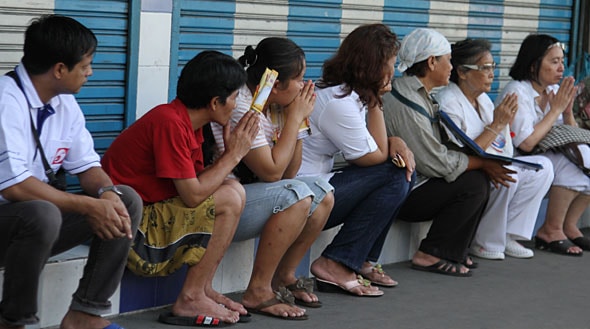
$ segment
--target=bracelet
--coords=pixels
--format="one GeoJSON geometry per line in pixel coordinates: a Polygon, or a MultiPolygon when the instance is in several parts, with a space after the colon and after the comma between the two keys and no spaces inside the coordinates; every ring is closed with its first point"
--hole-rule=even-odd
{"type": "Polygon", "coordinates": [[[487,125],[483,128],[490,131],[496,135],[496,137],[499,133],[492,128],[488,125],[487,125]]]}

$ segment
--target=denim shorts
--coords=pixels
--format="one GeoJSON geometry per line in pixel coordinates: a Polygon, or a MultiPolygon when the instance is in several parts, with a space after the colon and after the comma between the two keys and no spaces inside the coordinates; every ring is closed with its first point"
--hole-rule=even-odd
{"type": "Polygon", "coordinates": [[[296,203],[308,197],[313,197],[310,213],[314,211],[328,193],[333,192],[333,188],[328,182],[321,178],[312,176],[308,177],[299,177],[292,179],[286,179],[275,182],[262,182],[243,185],[246,192],[246,201],[245,208],[241,216],[233,241],[242,241],[257,237],[261,232],[267,220],[274,214],[284,210],[296,203]]]}

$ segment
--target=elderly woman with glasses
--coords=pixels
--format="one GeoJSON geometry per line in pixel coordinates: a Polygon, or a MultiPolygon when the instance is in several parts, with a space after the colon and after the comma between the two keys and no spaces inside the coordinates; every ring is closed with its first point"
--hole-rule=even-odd
{"type": "MultiPolygon", "coordinates": [[[[523,153],[531,152],[555,125],[563,124],[577,127],[572,110],[575,89],[573,77],[564,77],[564,47],[556,38],[543,34],[533,34],[526,37],[521,45],[517,58],[509,73],[513,80],[506,85],[496,101],[501,101],[510,94],[518,95],[518,110],[511,124],[512,143],[523,153]]],[[[535,236],[535,246],[539,249],[570,256],[582,256],[582,250],[590,250],[590,239],[584,236],[577,226],[577,222],[590,203],[590,179],[561,153],[550,151],[542,154],[550,159],[553,165],[554,177],[549,193],[549,199],[545,221],[535,236]]],[[[587,160],[590,156],[590,150],[586,144],[578,149],[587,160]]]]}
{"type": "MultiPolygon", "coordinates": [[[[518,108],[517,96],[509,93],[496,108],[488,95],[494,78],[495,63],[492,56],[490,43],[485,40],[467,39],[456,43],[452,47],[452,70],[449,85],[438,92],[437,96],[440,106],[463,131],[488,153],[513,157],[513,149],[509,126],[518,108]]],[[[506,165],[516,173],[511,175],[516,181],[506,186],[491,186],[490,196],[470,249],[471,254],[481,258],[502,260],[506,255],[517,258],[530,258],[534,256],[533,251],[521,245],[517,240],[529,240],[532,235],[541,202],[551,183],[553,176],[552,164],[545,156],[519,156],[525,161],[541,164],[545,170],[537,170],[533,168],[516,165],[506,165]]]]}
{"type": "Polygon", "coordinates": [[[443,135],[439,125],[434,118],[438,110],[435,102],[430,94],[433,88],[447,86],[452,69],[450,44],[444,36],[435,30],[421,28],[413,31],[404,38],[398,55],[399,63],[398,70],[404,73],[403,77],[395,79],[392,84],[392,92],[383,96],[384,112],[388,136],[396,135],[402,138],[413,152],[416,164],[417,176],[416,185],[401,208],[397,218],[405,221],[414,222],[432,220],[432,224],[427,235],[421,242],[418,250],[412,258],[412,268],[442,274],[465,277],[471,275],[470,269],[477,265],[467,256],[468,248],[476,230],[489,195],[489,180],[503,184],[513,180],[509,175],[512,171],[504,167],[499,162],[467,155],[447,148],[443,143],[443,135]]]}

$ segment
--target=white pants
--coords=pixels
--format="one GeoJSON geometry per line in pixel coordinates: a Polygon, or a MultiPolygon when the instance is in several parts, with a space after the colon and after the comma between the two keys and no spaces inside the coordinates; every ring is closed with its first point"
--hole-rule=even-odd
{"type": "MultiPolygon", "coordinates": [[[[590,194],[590,178],[583,173],[580,169],[562,154],[558,152],[549,151],[543,154],[553,162],[554,180],[552,185],[561,187],[579,192],[588,195],[590,194]]],[[[581,149],[582,154],[587,153],[581,149]]]]}
{"type": "Polygon", "coordinates": [[[552,162],[544,156],[538,155],[534,156],[522,156],[516,157],[526,161],[541,164],[544,169],[538,171],[517,165],[506,166],[517,172],[511,176],[517,180],[508,187],[501,186],[497,188],[492,186],[490,196],[474,238],[473,244],[494,252],[504,252],[506,243],[506,234],[512,235],[514,239],[522,239],[527,240],[531,238],[541,202],[551,185],[554,176],[552,162]]]}

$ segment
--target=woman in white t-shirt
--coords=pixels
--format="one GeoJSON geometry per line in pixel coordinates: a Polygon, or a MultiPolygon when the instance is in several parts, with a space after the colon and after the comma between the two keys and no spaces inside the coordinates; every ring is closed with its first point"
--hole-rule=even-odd
{"type": "MultiPolygon", "coordinates": [[[[542,34],[533,34],[526,37],[521,46],[515,62],[510,71],[513,80],[506,85],[495,102],[500,102],[505,96],[513,93],[518,96],[518,110],[511,125],[512,139],[514,145],[521,152],[531,152],[551,129],[553,125],[562,124],[577,126],[572,111],[573,100],[575,93],[574,79],[570,77],[563,78],[564,70],[564,47],[556,38],[542,34]]],[[[577,226],[579,218],[590,203],[590,179],[561,153],[550,151],[543,154],[553,163],[554,177],[549,193],[549,200],[545,221],[535,237],[535,246],[539,249],[572,256],[582,256],[582,250],[590,250],[590,240],[584,236],[577,226]]],[[[590,153],[588,145],[579,150],[583,153],[590,153]]]]}
{"type": "Polygon", "coordinates": [[[399,45],[398,37],[383,23],[358,26],[345,38],[334,56],[324,62],[322,76],[317,85],[317,98],[313,113],[310,118],[312,135],[305,139],[303,147],[303,161],[298,176],[323,175],[335,187],[335,205],[325,228],[341,225],[337,234],[311,266],[311,271],[316,277],[319,291],[344,291],[357,296],[379,296],[384,292],[369,284],[392,287],[398,283],[382,271],[377,262],[390,227],[400,207],[413,185],[414,162],[412,153],[399,137],[387,137],[384,120],[381,96],[391,90],[391,81],[399,45]],[[349,165],[343,169],[333,170],[334,159],[337,154],[341,154],[349,165]],[[405,168],[397,168],[389,159],[396,159],[405,162],[405,168]]]}
{"type": "MultiPolygon", "coordinates": [[[[453,66],[450,79],[450,84],[439,92],[436,97],[440,105],[440,109],[446,112],[456,124],[486,152],[513,158],[513,148],[509,125],[518,109],[517,96],[513,94],[509,95],[495,108],[493,102],[487,94],[491,89],[494,78],[495,63],[492,56],[490,43],[485,40],[466,39],[452,45],[451,62],[453,66]]],[[[491,186],[490,196],[474,238],[471,244],[470,253],[480,258],[493,259],[504,259],[505,255],[517,258],[531,258],[534,254],[532,250],[524,247],[516,240],[527,240],[531,239],[540,205],[553,179],[552,163],[544,156],[519,156],[522,160],[541,164],[545,169],[537,170],[517,165],[505,165],[515,172],[511,176],[516,180],[506,185],[491,186]]]]}

